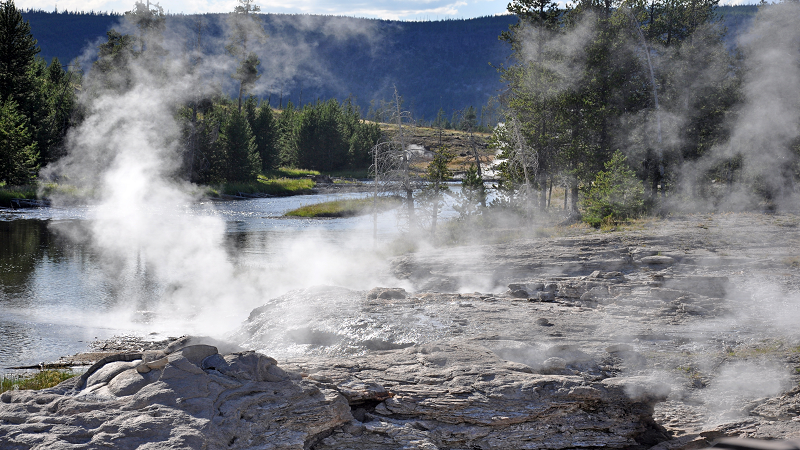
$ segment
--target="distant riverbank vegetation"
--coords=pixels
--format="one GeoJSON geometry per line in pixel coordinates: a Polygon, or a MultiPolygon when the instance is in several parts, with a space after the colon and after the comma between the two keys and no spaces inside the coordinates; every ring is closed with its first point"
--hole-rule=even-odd
{"type": "MultiPolygon", "coordinates": [[[[351,101],[321,100],[295,107],[290,100],[279,110],[271,108],[268,102],[246,94],[258,74],[258,60],[246,57],[240,61],[239,70],[232,75],[240,85],[238,97],[232,98],[220,92],[187,101],[177,109],[176,116],[182,132],[181,168],[175,174],[196,183],[211,186],[213,191],[285,195],[309,192],[315,183],[301,177],[314,173],[368,173],[371,149],[381,138],[382,134],[378,124],[362,120],[360,110],[351,101]]],[[[66,154],[69,128],[80,126],[86,113],[82,97],[95,98],[103,92],[123,91],[132,87],[130,73],[138,62],[154,56],[156,45],[147,46],[145,35],[163,28],[164,14],[160,8],[148,9],[141,3],[125,16],[142,27],[142,35],[122,34],[114,30],[109,31],[107,41],[99,45],[97,57],[89,72],[83,75],[76,66],[64,67],[55,57],[49,65],[37,55],[40,51],[27,23],[11,0],[0,2],[0,20],[3,54],[0,75],[0,200],[8,196],[29,198],[34,190],[17,187],[35,185],[38,170],[66,154]]],[[[233,37],[229,49],[235,56],[246,49],[236,47],[233,37]]]]}

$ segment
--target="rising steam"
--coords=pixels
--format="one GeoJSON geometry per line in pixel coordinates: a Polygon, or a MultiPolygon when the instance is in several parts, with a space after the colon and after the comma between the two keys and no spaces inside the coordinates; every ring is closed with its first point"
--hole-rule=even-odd
{"type": "MultiPolygon", "coordinates": [[[[178,107],[201,96],[211,96],[231,85],[231,74],[236,72],[236,61],[224,52],[225,41],[202,34],[205,25],[196,23],[169,27],[159,41],[148,41],[146,45],[161,48],[164,54],[133,59],[122,76],[130,80],[128,86],[115,79],[113,84],[93,71],[86,76],[80,101],[86,118],[69,132],[67,156],[42,170],[42,177],[76,189],[53,194],[54,206],[86,202],[93,205],[90,219],[67,234],[89,242],[101,257],[110,282],[124,299],[121,320],[129,321],[134,310],[147,310],[156,313],[152,326],[163,326],[183,332],[222,333],[237,325],[251,308],[289,288],[307,286],[314,283],[336,283],[364,288],[379,265],[366,256],[354,264],[343,253],[309,234],[290,236],[285,248],[273,257],[281,261],[262,271],[240,267],[225,246],[225,222],[207,205],[201,204],[197,186],[181,180],[182,146],[181,126],[176,119],[178,107]],[[142,278],[155,280],[155,295],[140,286],[142,278]],[[364,272],[362,264],[374,268],[364,272]]],[[[279,36],[268,36],[268,43],[255,40],[254,49],[261,54],[264,66],[275,70],[262,77],[253,92],[270,91],[314,60],[313,48],[282,41],[279,36]]],[[[368,29],[355,30],[332,20],[322,31],[331,37],[370,34],[368,29]]],[[[135,35],[137,30],[124,21],[117,29],[135,35]]]]}

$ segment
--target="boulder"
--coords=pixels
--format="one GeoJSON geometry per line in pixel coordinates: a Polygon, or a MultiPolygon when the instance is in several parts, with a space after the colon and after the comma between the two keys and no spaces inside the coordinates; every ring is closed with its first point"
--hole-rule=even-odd
{"type": "Polygon", "coordinates": [[[276,366],[274,359],[255,352],[244,352],[221,356],[211,345],[193,345],[183,348],[172,348],[168,356],[145,362],[112,361],[106,364],[87,378],[85,387],[79,385],[77,376],[53,388],[41,391],[10,391],[0,395],[0,440],[3,449],[66,449],[89,448],[142,449],[148,448],[193,449],[304,449],[353,418],[344,396],[335,391],[321,389],[297,375],[285,372],[276,366]],[[136,369],[144,365],[149,369],[145,374],[136,369]]]}
{"type": "Polygon", "coordinates": [[[367,292],[366,297],[369,299],[405,299],[407,296],[405,289],[399,288],[389,288],[377,287],[367,292]]]}

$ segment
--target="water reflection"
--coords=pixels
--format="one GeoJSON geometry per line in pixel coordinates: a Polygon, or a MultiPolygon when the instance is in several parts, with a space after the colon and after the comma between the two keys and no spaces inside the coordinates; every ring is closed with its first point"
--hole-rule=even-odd
{"type": "Polygon", "coordinates": [[[0,294],[0,299],[5,303],[7,298],[22,299],[29,298],[31,289],[30,284],[33,273],[37,263],[44,257],[45,253],[50,253],[50,240],[51,235],[47,230],[47,223],[37,220],[19,220],[11,222],[0,222],[0,294]]]}

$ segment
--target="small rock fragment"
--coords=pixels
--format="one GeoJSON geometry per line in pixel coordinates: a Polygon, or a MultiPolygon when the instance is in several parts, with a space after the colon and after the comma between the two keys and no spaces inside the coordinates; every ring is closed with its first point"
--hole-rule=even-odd
{"type": "Polygon", "coordinates": [[[652,256],[648,256],[641,258],[640,262],[643,264],[652,265],[671,265],[676,262],[674,258],[668,256],[660,255],[654,255],[652,256]]]}
{"type": "Polygon", "coordinates": [[[565,359],[558,357],[550,357],[543,362],[542,369],[543,373],[553,373],[561,371],[565,369],[567,363],[565,359]]]}
{"type": "Polygon", "coordinates": [[[407,296],[407,292],[402,288],[389,288],[377,287],[370,290],[367,294],[367,299],[405,299],[407,296]]]}

